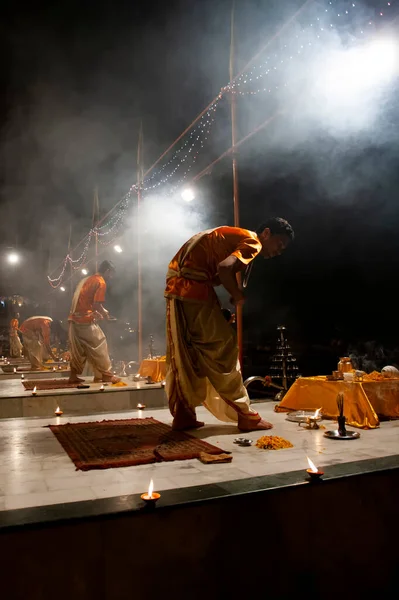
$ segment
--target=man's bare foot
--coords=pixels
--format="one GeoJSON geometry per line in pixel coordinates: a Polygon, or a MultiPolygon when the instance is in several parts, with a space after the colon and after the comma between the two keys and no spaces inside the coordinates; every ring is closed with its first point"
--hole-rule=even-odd
{"type": "Polygon", "coordinates": [[[110,383],[115,384],[113,383],[118,383],[122,380],[121,379],[115,376],[114,376],[110,378],[103,378],[102,381],[104,383],[110,383]]]}
{"type": "Polygon", "coordinates": [[[197,421],[187,421],[186,423],[182,422],[174,422],[177,420],[174,420],[172,424],[172,430],[179,431],[189,430],[192,429],[196,429],[204,426],[205,424],[206,423],[195,420],[197,421]]]}
{"type": "Polygon", "coordinates": [[[248,432],[262,430],[267,430],[273,428],[272,424],[262,419],[256,423],[256,422],[252,424],[249,419],[247,420],[240,420],[239,418],[238,427],[242,432],[248,432]]]}
{"type": "Polygon", "coordinates": [[[68,383],[84,383],[84,379],[80,378],[76,376],[77,377],[71,377],[68,379],[68,383]]]}

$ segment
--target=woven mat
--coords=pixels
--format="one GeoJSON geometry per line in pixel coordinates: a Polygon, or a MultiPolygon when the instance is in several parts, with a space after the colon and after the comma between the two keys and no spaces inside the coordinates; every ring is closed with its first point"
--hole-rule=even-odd
{"type": "Polygon", "coordinates": [[[204,441],[198,439],[184,432],[174,431],[169,426],[151,418],[67,424],[63,425],[49,425],[49,427],[76,466],[77,470],[103,469],[145,464],[164,461],[184,460],[198,458],[202,452],[213,455],[222,454],[223,450],[204,441]]]}
{"type": "Polygon", "coordinates": [[[59,379],[46,379],[34,380],[22,381],[23,384],[26,390],[31,391],[36,387],[37,391],[44,390],[58,389],[69,388],[76,388],[80,383],[69,383],[68,379],[57,378],[59,379]]]}

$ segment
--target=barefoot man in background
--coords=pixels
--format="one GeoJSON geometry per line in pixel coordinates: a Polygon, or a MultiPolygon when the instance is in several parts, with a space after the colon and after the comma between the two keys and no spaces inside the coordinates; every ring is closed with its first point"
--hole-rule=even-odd
{"type": "Polygon", "coordinates": [[[201,232],[190,239],[179,251],[169,264],[165,294],[167,301],[167,364],[166,387],[170,410],[174,418],[172,428],[180,430],[199,427],[204,424],[196,420],[196,406],[204,405],[214,416],[223,421],[237,423],[241,431],[270,429],[273,425],[261,419],[260,415],[250,408],[250,402],[238,364],[238,349],[235,331],[224,318],[219,301],[213,287],[222,284],[231,296],[231,302],[236,306],[244,304],[244,294],[237,282],[237,273],[244,270],[258,254],[268,259],[280,254],[294,237],[293,229],[286,220],[272,217],[258,229],[258,233],[235,227],[222,227],[201,232]]]}
{"type": "Polygon", "coordinates": [[[109,312],[103,307],[106,291],[106,281],[112,278],[115,270],[113,264],[108,261],[102,261],[97,273],[82,279],[76,288],[73,298],[69,319],[69,338],[71,358],[70,363],[70,383],[84,381],[78,377],[83,371],[86,361],[90,363],[94,371],[94,382],[107,382],[116,383],[121,380],[112,374],[112,366],[109,356],[106,338],[104,333],[96,321],[104,319],[110,320],[109,312]]]}
{"type": "Polygon", "coordinates": [[[11,319],[9,326],[9,333],[10,353],[10,357],[15,358],[21,358],[22,354],[22,344],[19,337],[18,333],[19,329],[19,314],[17,313],[13,319],[11,319]]]}

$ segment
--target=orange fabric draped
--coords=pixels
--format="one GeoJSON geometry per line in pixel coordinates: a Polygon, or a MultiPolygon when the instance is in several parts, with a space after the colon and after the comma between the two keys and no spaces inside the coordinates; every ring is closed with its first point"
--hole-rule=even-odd
{"type": "Polygon", "coordinates": [[[71,312],[68,320],[77,323],[91,323],[94,319],[94,312],[93,305],[96,303],[102,303],[105,301],[106,285],[104,278],[98,273],[97,273],[89,277],[84,281],[81,289],[79,295],[74,312],[71,312]]]}
{"type": "Polygon", "coordinates": [[[46,345],[49,346],[50,344],[50,337],[51,323],[53,321],[49,318],[43,317],[32,317],[25,321],[21,324],[20,329],[21,333],[24,334],[35,333],[41,337],[46,345]]]}
{"type": "Polygon", "coordinates": [[[213,293],[212,286],[218,284],[217,277],[217,271],[219,263],[231,255],[236,256],[243,265],[247,265],[255,258],[262,248],[261,243],[254,232],[239,228],[223,226],[197,235],[201,236],[198,242],[193,244],[195,237],[190,239],[179,251],[169,264],[165,294],[165,298],[209,302],[213,302],[213,293]],[[187,252],[188,246],[194,247],[187,252]]]}
{"type": "Polygon", "coordinates": [[[166,375],[166,356],[156,359],[146,359],[142,361],[140,366],[139,371],[140,376],[145,377],[150,376],[154,382],[159,382],[165,379],[166,375]]]}
{"type": "Polygon", "coordinates": [[[357,382],[329,381],[323,376],[317,377],[304,377],[296,380],[275,410],[279,412],[302,410],[315,410],[322,407],[322,414],[331,418],[336,418],[338,413],[336,400],[339,392],[344,392],[344,411],[348,425],[368,429],[379,427],[379,417],[390,418],[399,418],[399,381],[357,382]]]}

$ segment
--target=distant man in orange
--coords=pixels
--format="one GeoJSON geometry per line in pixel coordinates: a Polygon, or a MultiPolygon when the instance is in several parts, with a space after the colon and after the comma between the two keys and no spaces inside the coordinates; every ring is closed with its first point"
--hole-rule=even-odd
{"type": "Polygon", "coordinates": [[[96,274],[86,277],[78,284],[73,297],[69,319],[69,337],[71,358],[70,363],[70,382],[78,382],[83,380],[77,376],[82,374],[86,361],[91,365],[94,371],[94,382],[102,381],[115,383],[121,381],[113,375],[105,334],[97,323],[98,320],[110,319],[108,311],[103,307],[106,291],[106,282],[114,275],[114,265],[108,261],[103,261],[96,274]]]}
{"type": "Polygon", "coordinates": [[[167,301],[167,364],[166,387],[170,410],[174,418],[172,427],[179,430],[199,427],[204,424],[197,421],[195,409],[202,404],[215,416],[223,421],[237,423],[241,431],[269,429],[273,425],[261,419],[258,413],[251,409],[248,395],[243,382],[238,361],[238,349],[235,331],[226,320],[213,287],[222,284],[231,296],[231,303],[236,306],[244,304],[244,293],[237,281],[237,273],[246,269],[257,255],[270,258],[280,255],[294,237],[293,229],[286,220],[272,217],[258,229],[258,233],[235,227],[221,227],[201,232],[190,239],[179,251],[169,264],[165,294],[167,301]]]}
{"type": "Polygon", "coordinates": [[[56,360],[51,349],[50,339],[52,318],[45,316],[32,316],[24,321],[20,327],[23,339],[24,354],[31,364],[31,370],[42,370],[45,368],[44,363],[46,357],[49,356],[56,360]]]}
{"type": "Polygon", "coordinates": [[[18,334],[19,328],[19,314],[17,313],[13,319],[11,319],[9,327],[9,333],[10,353],[10,357],[15,358],[21,358],[22,354],[22,349],[23,347],[18,334]]]}

